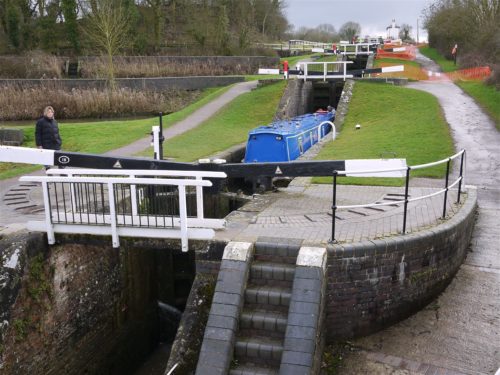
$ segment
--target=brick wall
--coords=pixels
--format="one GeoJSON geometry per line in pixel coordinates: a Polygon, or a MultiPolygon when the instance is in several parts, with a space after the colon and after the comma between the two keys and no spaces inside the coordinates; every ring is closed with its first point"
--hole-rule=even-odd
{"type": "Polygon", "coordinates": [[[367,335],[390,325],[409,316],[423,307],[444,290],[460,267],[468,249],[475,219],[476,201],[476,191],[469,188],[468,197],[459,213],[444,223],[432,229],[413,234],[353,244],[333,245],[328,248],[328,283],[327,297],[328,301],[326,323],[329,343],[339,339],[367,335]]]}

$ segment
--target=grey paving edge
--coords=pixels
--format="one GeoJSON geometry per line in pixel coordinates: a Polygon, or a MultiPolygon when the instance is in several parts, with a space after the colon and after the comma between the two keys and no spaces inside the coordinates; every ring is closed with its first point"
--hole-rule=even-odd
{"type": "Polygon", "coordinates": [[[234,243],[230,242],[226,245],[225,256],[222,260],[217,280],[215,292],[206,327],[196,370],[196,375],[226,375],[229,371],[230,365],[233,355],[234,345],[240,314],[244,301],[244,293],[248,277],[250,265],[249,259],[251,259],[253,251],[253,244],[234,243]]]}
{"type": "Polygon", "coordinates": [[[326,291],[326,261],[327,253],[325,248],[300,247],[295,274],[284,342],[284,347],[279,375],[302,374],[315,374],[320,365],[323,342],[321,334],[324,322],[323,315],[326,291]],[[312,250],[318,254],[311,255],[312,250]],[[309,261],[312,257],[313,261],[309,261]]]}

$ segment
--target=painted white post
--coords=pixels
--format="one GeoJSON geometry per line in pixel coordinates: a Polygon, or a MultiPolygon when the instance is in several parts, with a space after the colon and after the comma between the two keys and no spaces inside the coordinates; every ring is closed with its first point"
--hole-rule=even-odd
{"type": "Polygon", "coordinates": [[[303,78],[304,82],[307,80],[308,70],[308,63],[304,63],[304,74],[303,78]]]}
{"type": "Polygon", "coordinates": [[[323,74],[323,78],[324,82],[326,81],[327,69],[327,62],[324,62],[323,65],[323,70],[324,68],[323,74]]]}
{"type": "MultiPolygon", "coordinates": [[[[132,214],[133,216],[137,216],[138,214],[137,197],[136,186],[135,184],[131,184],[130,186],[131,198],[131,206],[132,214]]],[[[137,176],[133,175],[130,175],[131,178],[135,178],[137,176]]]]}
{"type": "MultiPolygon", "coordinates": [[[[76,198],[74,187],[74,183],[70,183],[70,190],[71,202],[73,219],[74,221],[74,215],[76,212],[77,211],[76,198]]],[[[68,172],[68,176],[69,178],[73,177],[73,174],[69,173],[68,172]]]]}
{"type": "Polygon", "coordinates": [[[179,217],[180,221],[181,241],[181,247],[183,252],[187,252],[188,250],[187,222],[186,194],[185,185],[178,185],[179,195],[179,217]]]}
{"type": "MultiPolygon", "coordinates": [[[[199,219],[203,219],[204,217],[204,211],[203,192],[203,187],[201,186],[196,186],[196,192],[197,212],[197,218],[199,219]]],[[[196,180],[202,180],[202,177],[198,176],[197,175],[196,180]]]]}
{"type": "Polygon", "coordinates": [[[112,240],[113,246],[114,248],[118,248],[120,246],[119,241],[118,233],[117,232],[116,213],[113,184],[112,182],[108,182],[107,184],[108,188],[108,192],[110,211],[110,220],[112,236],[112,240]]]}
{"type": "Polygon", "coordinates": [[[49,197],[48,185],[46,181],[43,181],[42,184],[43,191],[43,195],[45,210],[45,218],[47,234],[48,242],[50,245],[55,244],[55,238],[51,215],[51,209],[49,197]]]}
{"type": "Polygon", "coordinates": [[[346,79],[346,68],[347,64],[348,63],[344,62],[343,67],[343,81],[347,80],[346,79]]]}
{"type": "Polygon", "coordinates": [[[154,126],[152,127],[153,139],[153,144],[155,159],[158,160],[159,160],[160,156],[160,127],[158,126],[154,126]]]}

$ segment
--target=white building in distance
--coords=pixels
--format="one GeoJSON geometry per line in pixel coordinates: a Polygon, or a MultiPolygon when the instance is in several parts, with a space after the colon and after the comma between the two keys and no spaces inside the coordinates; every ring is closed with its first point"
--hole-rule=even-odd
{"type": "Polygon", "coordinates": [[[387,34],[387,39],[389,39],[394,40],[399,39],[400,26],[396,25],[396,22],[394,18],[392,21],[392,24],[386,28],[387,34]]]}

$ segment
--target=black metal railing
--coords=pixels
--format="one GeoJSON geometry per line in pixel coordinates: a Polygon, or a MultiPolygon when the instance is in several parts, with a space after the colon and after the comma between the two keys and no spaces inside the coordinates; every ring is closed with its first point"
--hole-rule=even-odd
{"type": "MultiPolygon", "coordinates": [[[[403,213],[402,234],[407,233],[407,221],[408,203],[438,195],[443,193],[444,197],[443,202],[442,219],[446,219],[446,209],[448,197],[448,191],[458,184],[457,204],[460,203],[460,199],[462,191],[462,185],[464,168],[465,154],[465,149],[450,157],[436,162],[420,165],[406,167],[404,200],[398,201],[393,201],[392,204],[404,203],[403,213]],[[434,193],[410,199],[409,196],[409,186],[411,171],[413,170],[422,169],[441,164],[446,163],[445,186],[444,188],[434,193]],[[461,157],[459,175],[455,181],[451,185],[449,184],[450,170],[452,160],[460,156],[461,157]]],[[[330,242],[336,242],[335,234],[336,216],[338,208],[349,208],[353,206],[337,206],[337,177],[341,174],[343,175],[348,174],[352,175],[358,173],[366,173],[367,171],[358,172],[356,171],[341,171],[333,170],[333,179],[332,226],[330,242]]],[[[372,203],[363,205],[357,205],[354,207],[371,207],[385,205],[378,203],[372,203]]],[[[386,172],[386,170],[372,170],[371,173],[386,172]]],[[[398,169],[391,169],[392,172],[398,169]]],[[[405,169],[399,169],[402,171],[405,169]]]]}

